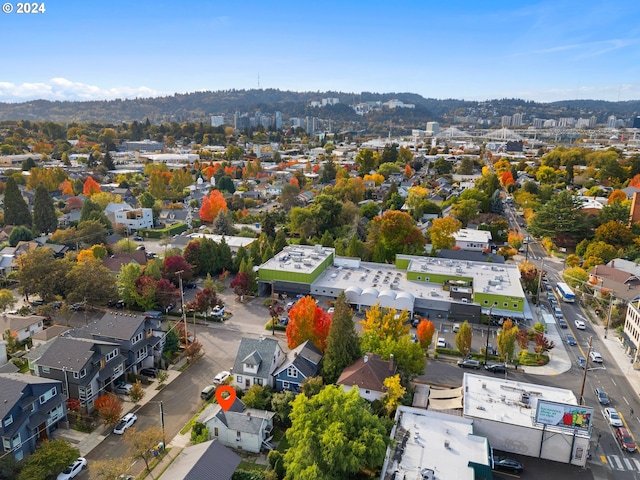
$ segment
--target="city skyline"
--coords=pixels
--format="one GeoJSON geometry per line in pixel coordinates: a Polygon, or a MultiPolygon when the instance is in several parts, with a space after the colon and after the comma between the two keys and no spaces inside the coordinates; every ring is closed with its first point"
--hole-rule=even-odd
{"type": "Polygon", "coordinates": [[[276,3],[251,1],[222,4],[196,0],[183,5],[175,1],[91,2],[44,2],[44,13],[16,14],[17,3],[9,3],[15,11],[0,15],[0,38],[6,46],[0,83],[0,102],[19,102],[37,99],[58,100],[95,100],[161,96],[198,91],[263,88],[298,91],[382,92],[413,92],[427,98],[477,100],[515,98],[544,102],[581,99],[620,101],[640,99],[639,27],[634,22],[640,12],[640,5],[627,0],[607,5],[568,1],[484,2],[459,1],[430,8],[427,2],[407,1],[392,5],[378,1],[340,3],[333,1],[304,5],[286,1],[276,3]]]}

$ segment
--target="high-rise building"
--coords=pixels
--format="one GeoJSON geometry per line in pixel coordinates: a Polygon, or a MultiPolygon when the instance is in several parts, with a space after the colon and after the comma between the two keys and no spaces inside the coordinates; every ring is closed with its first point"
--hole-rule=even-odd
{"type": "Polygon", "coordinates": [[[307,116],[305,122],[305,131],[309,134],[314,135],[317,130],[317,121],[318,121],[317,117],[307,116]]]}
{"type": "Polygon", "coordinates": [[[507,115],[501,117],[501,124],[503,127],[507,127],[511,126],[512,117],[507,115]]]}
{"type": "Polygon", "coordinates": [[[607,120],[607,128],[611,129],[615,129],[616,128],[617,120],[615,115],[610,115],[607,120]]]}
{"type": "Polygon", "coordinates": [[[438,134],[440,130],[438,122],[427,122],[426,130],[427,132],[431,132],[433,135],[438,134]]]}
{"type": "Polygon", "coordinates": [[[212,115],[211,118],[211,125],[212,127],[216,127],[220,126],[224,124],[224,116],[222,115],[212,115]]]}
{"type": "Polygon", "coordinates": [[[523,114],[521,113],[516,113],[512,116],[511,125],[515,127],[519,127],[522,126],[523,122],[523,114]]]}
{"type": "Polygon", "coordinates": [[[282,128],[282,112],[278,111],[276,111],[275,114],[275,128],[278,130],[282,128]]]}

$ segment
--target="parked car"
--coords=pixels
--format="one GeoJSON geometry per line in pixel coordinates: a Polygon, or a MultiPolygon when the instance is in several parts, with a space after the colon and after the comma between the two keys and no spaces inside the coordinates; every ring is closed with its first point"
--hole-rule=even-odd
{"type": "Polygon", "coordinates": [[[335,311],[335,307],[330,307],[327,311],[328,314],[333,314],[335,311]]]}
{"type": "Polygon", "coordinates": [[[142,251],[146,250],[146,247],[144,245],[140,245],[136,247],[137,252],[138,251],[142,251]]]}
{"type": "Polygon", "coordinates": [[[292,308],[295,303],[296,302],[291,301],[286,304],[286,310],[288,311],[292,308]]]}
{"type": "Polygon", "coordinates": [[[577,344],[576,340],[575,339],[572,334],[567,334],[565,338],[566,338],[566,343],[570,346],[576,346],[577,344]]]}
{"type": "Polygon", "coordinates": [[[576,328],[581,330],[585,330],[586,326],[585,327],[585,322],[581,320],[575,320],[575,324],[576,328]]]}
{"type": "Polygon", "coordinates": [[[195,282],[189,282],[185,284],[185,288],[188,289],[196,289],[197,287],[197,283],[195,282]]]}
{"type": "Polygon", "coordinates": [[[622,421],[616,409],[609,407],[604,409],[604,415],[607,420],[611,426],[616,427],[622,427],[623,425],[622,421]]]}
{"type": "Polygon", "coordinates": [[[563,318],[559,318],[558,320],[558,324],[562,329],[566,329],[568,328],[568,324],[566,322],[563,318]]]}
{"type": "Polygon", "coordinates": [[[457,365],[461,368],[466,368],[479,369],[481,365],[479,361],[473,359],[467,358],[468,359],[458,360],[457,365]]]}
{"type": "Polygon", "coordinates": [[[156,368],[152,368],[148,367],[149,368],[144,368],[139,371],[140,375],[147,376],[147,377],[156,378],[158,374],[158,370],[156,368]]]}
{"type": "Polygon", "coordinates": [[[596,351],[591,351],[590,354],[590,358],[592,362],[597,363],[603,363],[603,359],[600,353],[596,351]]]}
{"type": "Polygon", "coordinates": [[[135,241],[144,241],[144,238],[140,236],[134,236],[133,239],[135,241]]]}
{"type": "Polygon", "coordinates": [[[441,337],[439,337],[437,341],[437,348],[446,348],[447,345],[446,342],[445,338],[441,337]]]}
{"type": "Polygon", "coordinates": [[[459,332],[460,326],[460,324],[456,323],[453,325],[453,329],[452,329],[454,333],[455,333],[459,332]]]}
{"type": "Polygon", "coordinates": [[[115,392],[118,394],[125,395],[129,395],[133,386],[133,385],[126,383],[122,383],[124,384],[120,384],[115,387],[115,392]]]}
{"type": "Polygon", "coordinates": [[[84,457],[79,457],[70,465],[62,472],[57,476],[57,480],[68,480],[72,479],[78,475],[82,469],[87,468],[87,461],[84,457]]]}
{"type": "Polygon", "coordinates": [[[201,399],[205,401],[209,400],[215,393],[216,389],[216,386],[212,385],[207,385],[202,391],[200,395],[201,399]]]}
{"type": "Polygon", "coordinates": [[[125,430],[133,425],[137,420],[137,416],[133,413],[128,413],[122,417],[115,426],[113,432],[115,434],[121,435],[124,434],[125,430]]]}
{"type": "Polygon", "coordinates": [[[521,473],[524,469],[522,464],[514,459],[508,458],[509,457],[494,456],[493,459],[494,469],[497,470],[510,472],[515,473],[521,473]]]}
{"type": "Polygon", "coordinates": [[[227,379],[231,376],[231,373],[227,371],[222,371],[215,376],[213,382],[215,384],[220,384],[225,383],[227,379]]]}
{"type": "Polygon", "coordinates": [[[484,368],[488,371],[489,371],[493,373],[504,373],[508,370],[507,369],[506,365],[502,364],[485,364],[484,368]]]}
{"type": "Polygon", "coordinates": [[[223,316],[226,307],[217,305],[212,309],[211,313],[213,316],[217,316],[219,317],[223,316]]]}
{"type": "Polygon", "coordinates": [[[84,311],[84,306],[81,304],[79,303],[75,303],[71,305],[71,309],[77,312],[80,311],[84,311]]]}
{"type": "Polygon", "coordinates": [[[631,453],[636,451],[637,447],[635,442],[629,430],[623,427],[618,427],[615,432],[615,436],[619,443],[622,449],[627,451],[631,453]]]}
{"type": "Polygon", "coordinates": [[[596,397],[600,404],[604,405],[608,405],[610,402],[609,398],[607,394],[604,389],[597,387],[599,388],[595,388],[594,392],[596,397]]]}
{"type": "Polygon", "coordinates": [[[582,356],[578,356],[577,358],[577,362],[579,366],[583,369],[585,369],[586,365],[586,358],[582,356]]]}

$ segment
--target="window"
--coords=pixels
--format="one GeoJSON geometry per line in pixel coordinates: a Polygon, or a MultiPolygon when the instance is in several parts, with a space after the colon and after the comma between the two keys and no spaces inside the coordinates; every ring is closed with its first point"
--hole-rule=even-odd
{"type": "Polygon", "coordinates": [[[286,381],[283,381],[282,384],[283,389],[289,389],[290,387],[290,383],[286,381]]]}
{"type": "Polygon", "coordinates": [[[296,368],[292,366],[289,366],[287,369],[287,376],[291,378],[297,378],[298,374],[298,372],[296,368]]]}
{"type": "Polygon", "coordinates": [[[241,432],[239,431],[235,432],[237,433],[237,437],[236,439],[237,441],[241,441],[241,432]]]}
{"type": "Polygon", "coordinates": [[[513,308],[518,308],[518,304],[516,303],[514,303],[513,306],[513,308]]]}
{"type": "Polygon", "coordinates": [[[73,378],[78,379],[79,377],[79,372],[73,372],[73,378]]]}
{"type": "Polygon", "coordinates": [[[42,404],[46,403],[49,399],[53,398],[57,393],[56,387],[54,387],[41,396],[40,394],[39,400],[41,404],[42,404]]]}
{"type": "Polygon", "coordinates": [[[86,375],[86,369],[83,369],[79,372],[73,372],[73,378],[77,379],[80,378],[84,378],[86,375]]]}
{"type": "Polygon", "coordinates": [[[486,306],[488,304],[488,300],[484,300],[483,304],[484,303],[486,306]]]}
{"type": "Polygon", "coordinates": [[[365,390],[365,394],[370,394],[371,393],[370,390],[365,390]]]}
{"type": "Polygon", "coordinates": [[[219,436],[219,431],[218,427],[214,427],[214,436],[217,437],[219,436]]]}
{"type": "Polygon", "coordinates": [[[42,373],[48,373],[50,372],[50,368],[48,367],[42,366],[41,369],[42,373]]]}
{"type": "Polygon", "coordinates": [[[504,307],[508,307],[508,303],[506,302],[504,302],[503,305],[504,307]]]}
{"type": "Polygon", "coordinates": [[[11,450],[11,441],[9,438],[3,437],[3,446],[5,451],[7,451],[11,450]]]}
{"type": "Polygon", "coordinates": [[[237,383],[242,383],[243,379],[242,381],[242,376],[238,375],[237,374],[236,379],[237,383]]]}
{"type": "Polygon", "coordinates": [[[134,344],[138,343],[139,342],[143,339],[144,335],[143,332],[138,333],[136,336],[132,338],[131,343],[134,344]]]}
{"type": "Polygon", "coordinates": [[[12,424],[13,423],[13,419],[12,415],[10,415],[4,419],[4,426],[6,427],[12,424]]]}
{"type": "Polygon", "coordinates": [[[18,448],[21,446],[21,437],[20,433],[17,433],[12,439],[13,448],[17,449],[18,448]]]}
{"type": "Polygon", "coordinates": [[[107,354],[106,356],[106,360],[107,362],[114,358],[118,355],[118,350],[117,348],[107,354]]]}

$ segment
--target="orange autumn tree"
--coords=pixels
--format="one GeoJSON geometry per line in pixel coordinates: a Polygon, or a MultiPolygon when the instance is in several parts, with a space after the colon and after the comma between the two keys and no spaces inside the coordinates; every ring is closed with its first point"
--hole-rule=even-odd
{"type": "Polygon", "coordinates": [[[331,315],[317,305],[314,298],[310,296],[305,296],[294,305],[289,312],[289,322],[286,331],[287,340],[289,348],[293,349],[308,340],[316,346],[320,351],[324,352],[331,322],[331,315]]]}
{"type": "Polygon", "coordinates": [[[66,179],[60,184],[59,189],[60,190],[62,195],[75,195],[75,194],[73,190],[72,183],[67,179],[66,179]]]}
{"type": "Polygon", "coordinates": [[[99,184],[98,184],[90,175],[84,183],[83,192],[84,196],[90,196],[97,193],[101,193],[101,189],[99,184]]]}
{"type": "Polygon", "coordinates": [[[640,188],[640,174],[636,174],[630,181],[628,185],[629,187],[633,187],[640,188]]]}
{"type": "Polygon", "coordinates": [[[417,327],[417,337],[421,345],[424,349],[428,349],[432,341],[435,330],[435,326],[434,323],[427,319],[422,319],[417,327]]]}
{"type": "MultiPolygon", "coordinates": [[[[615,190],[609,195],[607,203],[609,204],[609,205],[627,200],[627,198],[626,193],[621,190],[615,190]]],[[[640,174],[634,177],[634,180],[636,177],[640,177],[640,174]]],[[[635,186],[630,184],[629,186],[635,186]]]]}
{"type": "Polygon", "coordinates": [[[107,394],[99,396],[94,403],[95,408],[105,425],[115,425],[121,417],[123,408],[121,400],[115,394],[107,393],[107,394]]]}
{"type": "Polygon", "coordinates": [[[203,222],[207,222],[211,223],[218,215],[221,211],[225,213],[227,212],[227,204],[222,194],[219,190],[212,190],[208,196],[203,197],[202,204],[200,211],[200,218],[203,222]]]}

